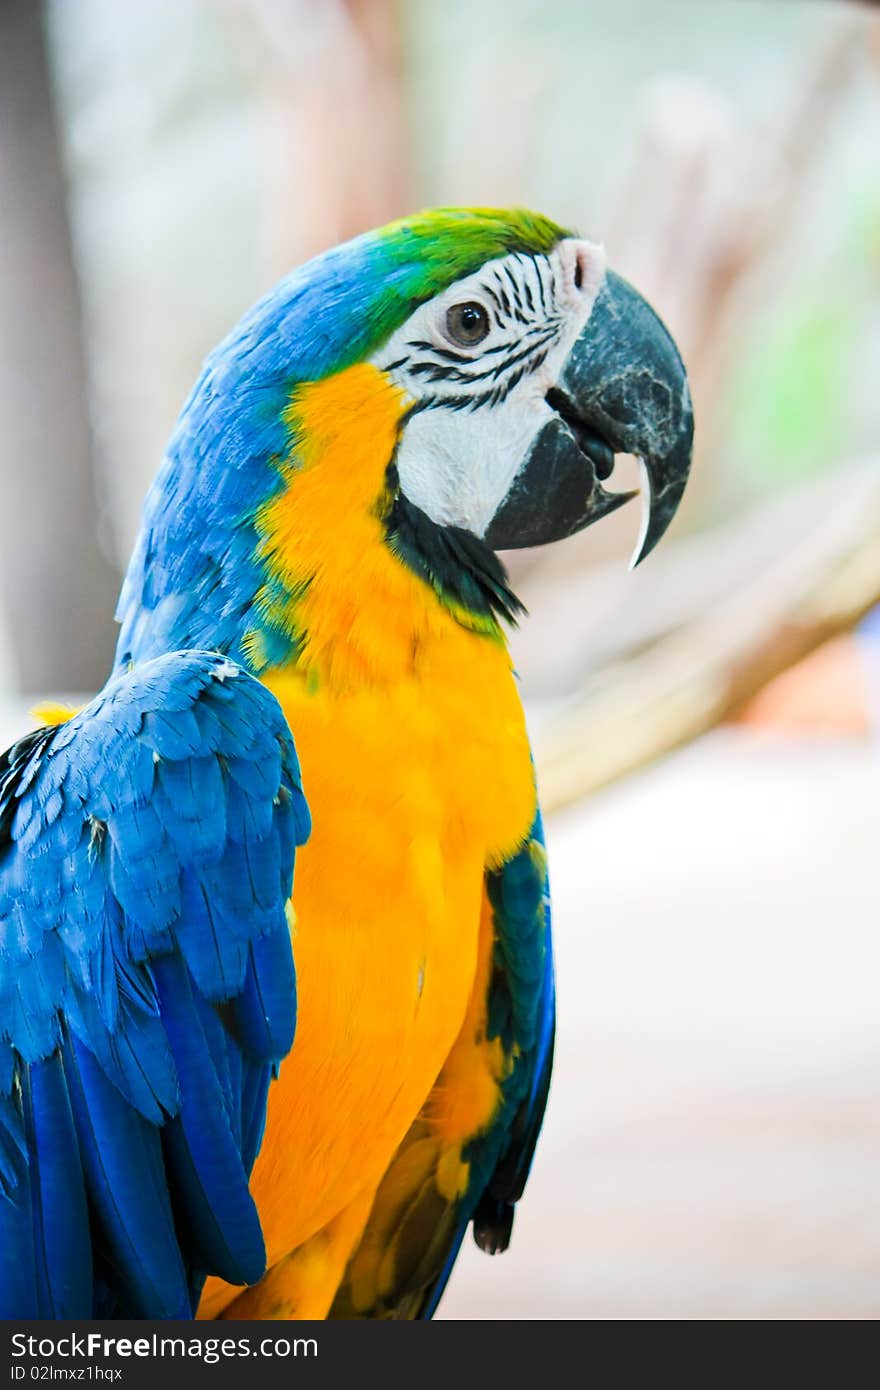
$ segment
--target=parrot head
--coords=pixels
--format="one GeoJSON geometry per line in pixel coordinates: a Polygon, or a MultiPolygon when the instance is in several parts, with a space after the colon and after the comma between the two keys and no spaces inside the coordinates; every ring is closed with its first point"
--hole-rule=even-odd
{"type": "Polygon", "coordinates": [[[686,486],[694,428],[686,373],[673,340],[653,310],[627,282],[606,269],[603,249],[538,215],[520,210],[448,209],[423,212],[354,239],[306,263],[268,293],[209,357],[181,416],[146,506],[144,525],[120,601],[119,663],[176,645],[219,647],[259,671],[317,647],[316,625],[335,633],[353,621],[349,607],[317,616],[315,594],[333,589],[374,593],[376,603],[396,604],[384,560],[367,561],[377,546],[415,572],[464,626],[497,634],[499,616],[512,620],[519,606],[495,550],[540,545],[580,532],[636,495],[605,488],[620,451],[639,456],[644,476],[643,524],[634,563],[648,554],[669,525],[686,486]]]}
{"type": "Polygon", "coordinates": [[[460,528],[499,550],[546,544],[579,532],[638,494],[606,491],[616,452],[635,454],[641,460],[646,504],[634,564],[648,554],[668,527],[684,491],[690,464],[693,424],[687,377],[675,343],[654,311],[626,281],[606,269],[603,248],[530,217],[506,254],[493,256],[419,305],[371,358],[410,399],[395,457],[399,495],[438,526],[460,528]]]}

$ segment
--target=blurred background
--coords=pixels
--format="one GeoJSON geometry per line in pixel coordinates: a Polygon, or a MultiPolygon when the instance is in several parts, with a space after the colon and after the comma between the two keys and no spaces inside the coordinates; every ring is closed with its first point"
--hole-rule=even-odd
{"type": "Polygon", "coordinates": [[[441,1309],[454,1318],[876,1318],[880,1293],[880,1035],[877,1028],[880,601],[880,9],[843,0],[128,0],[0,0],[0,733],[5,743],[25,731],[36,696],[83,694],[103,685],[114,647],[113,607],[146,490],[203,356],[258,295],[291,266],[336,241],[422,205],[527,204],[606,244],[610,263],[652,299],[681,345],[693,382],[698,434],[694,480],[668,539],[637,573],[626,569],[639,521],[631,508],[553,550],[509,557],[531,617],[513,638],[548,812],[560,978],[559,1058],[542,1146],[509,1255],[491,1262],[468,1246],[441,1309]]]}

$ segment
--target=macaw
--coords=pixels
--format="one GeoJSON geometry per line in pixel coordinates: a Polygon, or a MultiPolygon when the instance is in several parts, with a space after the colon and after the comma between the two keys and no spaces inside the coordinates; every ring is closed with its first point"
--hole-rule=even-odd
{"type": "Polygon", "coordinates": [[[116,615],[121,626],[115,669],[98,698],[25,736],[0,759],[0,1314],[5,1317],[430,1318],[470,1225],[482,1250],[503,1251],[529,1171],[548,1092],[554,1035],[554,988],[546,857],[530,747],[504,630],[522,610],[495,550],[544,544],[576,533],[635,496],[605,490],[618,451],[641,457],[647,497],[639,557],[660,539],[679,503],[690,466],[692,415],[685,371],[669,332],[634,289],[606,268],[603,248],[527,211],[429,210],[359,237],[304,265],[267,294],[209,357],[180,417],[149,498],[116,615]]]}

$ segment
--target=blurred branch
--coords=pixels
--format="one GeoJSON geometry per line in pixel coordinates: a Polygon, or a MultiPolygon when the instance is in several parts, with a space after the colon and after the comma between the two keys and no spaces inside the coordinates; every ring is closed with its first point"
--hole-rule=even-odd
{"type": "Polygon", "coordinates": [[[115,642],[113,611],[120,579],[99,547],[96,525],[98,503],[95,492],[78,295],[69,235],[64,184],[42,24],[42,6],[30,0],[5,0],[0,7],[0,331],[0,416],[3,422],[3,447],[0,456],[0,579],[22,687],[26,691],[66,690],[85,691],[102,686],[110,666],[115,642]]]}
{"type": "Polygon", "coordinates": [[[683,625],[658,637],[649,629],[628,631],[629,652],[588,679],[574,706],[548,726],[537,741],[538,778],[543,805],[548,812],[574,802],[698,736],[735,711],[768,682],[832,636],[853,626],[880,598],[880,460],[871,457],[804,486],[786,497],[797,535],[791,539],[781,530],[779,497],[719,535],[707,537],[728,577],[737,570],[744,576],[721,599],[714,595],[694,613],[693,567],[680,567],[678,576],[662,572],[677,565],[674,547],[670,558],[654,557],[654,585],[666,595],[667,608],[692,614],[683,625]],[[769,550],[774,558],[755,568],[755,550],[769,550]]]}

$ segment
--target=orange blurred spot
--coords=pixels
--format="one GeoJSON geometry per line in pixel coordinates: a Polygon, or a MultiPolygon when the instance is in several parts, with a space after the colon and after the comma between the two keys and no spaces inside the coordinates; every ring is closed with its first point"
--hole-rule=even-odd
{"type": "Polygon", "coordinates": [[[735,722],[792,732],[856,735],[867,735],[871,728],[866,670],[856,640],[848,635],[828,642],[766,686],[744,709],[735,722]]]}

